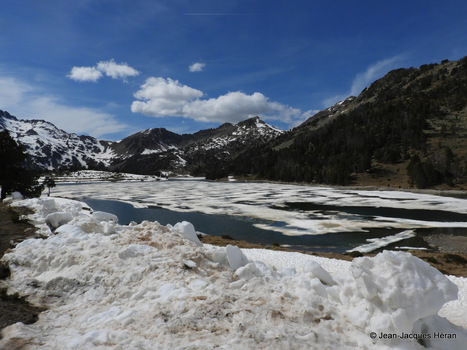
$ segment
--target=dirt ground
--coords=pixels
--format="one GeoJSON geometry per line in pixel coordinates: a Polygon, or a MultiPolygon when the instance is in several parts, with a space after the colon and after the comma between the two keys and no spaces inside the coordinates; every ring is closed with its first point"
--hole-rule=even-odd
{"type": "MultiPolygon", "coordinates": [[[[0,202],[0,258],[4,255],[5,251],[12,247],[14,242],[19,242],[33,235],[35,231],[34,226],[23,222],[17,222],[20,215],[28,214],[24,207],[12,210],[7,206],[0,202]]],[[[28,324],[36,322],[39,314],[43,309],[34,306],[30,304],[22,298],[17,295],[8,295],[6,289],[0,288],[0,329],[17,322],[21,322],[28,324]]],[[[9,270],[0,263],[0,280],[9,277],[9,270]]]]}

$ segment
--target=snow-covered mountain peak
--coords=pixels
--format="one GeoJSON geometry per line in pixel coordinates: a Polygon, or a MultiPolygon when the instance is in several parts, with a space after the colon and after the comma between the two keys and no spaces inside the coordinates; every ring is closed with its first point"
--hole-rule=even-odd
{"type": "MultiPolygon", "coordinates": [[[[89,136],[81,136],[63,131],[51,123],[43,120],[20,120],[6,112],[0,111],[0,129],[7,129],[15,140],[24,146],[25,151],[30,155],[28,166],[39,171],[76,168],[81,169],[110,169],[119,171],[153,173],[151,172],[176,170],[186,171],[194,167],[199,167],[200,159],[206,159],[206,154],[215,159],[224,159],[229,156],[233,156],[251,146],[264,143],[280,135],[283,132],[266,123],[258,117],[251,118],[235,124],[227,123],[213,129],[202,130],[193,134],[186,134],[180,135],[163,128],[152,128],[141,131],[115,142],[101,141],[89,136]],[[152,164],[150,170],[146,170],[148,162],[152,164]]],[[[201,161],[203,167],[210,167],[212,162],[206,164],[201,161]]]]}
{"type": "Polygon", "coordinates": [[[112,152],[108,147],[109,143],[104,141],[100,141],[90,136],[79,136],[73,133],[68,133],[58,128],[52,123],[42,120],[22,120],[15,117],[4,111],[0,111],[0,129],[7,129],[15,140],[24,147],[25,152],[30,155],[27,166],[34,169],[41,170],[54,170],[62,168],[86,168],[90,166],[97,167],[99,166],[104,167],[110,164],[110,159],[114,156],[112,152]]]}

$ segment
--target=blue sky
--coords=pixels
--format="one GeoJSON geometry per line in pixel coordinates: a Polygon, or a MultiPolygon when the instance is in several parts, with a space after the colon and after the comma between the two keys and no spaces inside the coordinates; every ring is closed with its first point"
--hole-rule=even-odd
{"type": "Polygon", "coordinates": [[[83,0],[77,1],[55,0],[3,0],[0,13],[0,108],[22,119],[46,119],[66,131],[91,135],[102,139],[117,140],[145,128],[163,127],[178,133],[189,133],[258,115],[271,124],[282,129],[288,129],[301,123],[316,112],[352,95],[358,95],[362,89],[392,69],[414,67],[447,59],[456,60],[467,55],[467,1],[397,1],[300,1],[138,0],[83,0]]]}

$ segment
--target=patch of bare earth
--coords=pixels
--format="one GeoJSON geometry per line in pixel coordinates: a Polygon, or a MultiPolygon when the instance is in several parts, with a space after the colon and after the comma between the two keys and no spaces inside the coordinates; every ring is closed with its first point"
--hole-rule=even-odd
{"type": "MultiPolygon", "coordinates": [[[[8,206],[0,202],[0,259],[7,250],[11,248],[17,243],[34,235],[35,231],[34,226],[18,219],[23,215],[28,213],[27,209],[21,208],[12,209],[8,206]]],[[[27,324],[33,323],[37,321],[39,313],[43,311],[43,309],[32,305],[23,298],[17,295],[9,295],[5,289],[0,288],[0,329],[12,324],[19,322],[27,324]]],[[[0,280],[5,279],[9,277],[9,269],[0,263],[0,280]]]]}
{"type": "MultiPolygon", "coordinates": [[[[408,250],[412,255],[416,256],[425,261],[438,270],[447,275],[452,275],[460,277],[467,277],[467,254],[457,251],[451,249],[455,247],[460,248],[458,236],[443,235],[443,246],[438,246],[432,245],[432,251],[408,250]]],[[[229,244],[238,246],[241,248],[250,248],[269,249],[279,251],[297,252],[322,257],[351,261],[355,258],[346,254],[314,252],[308,252],[288,249],[277,245],[268,245],[254,244],[243,241],[239,241],[226,237],[204,235],[200,237],[201,242],[218,246],[225,246],[229,244]]],[[[463,237],[465,241],[463,239],[464,248],[467,249],[467,237],[463,237]]],[[[376,254],[371,253],[363,255],[370,256],[375,256],[376,254]]]]}

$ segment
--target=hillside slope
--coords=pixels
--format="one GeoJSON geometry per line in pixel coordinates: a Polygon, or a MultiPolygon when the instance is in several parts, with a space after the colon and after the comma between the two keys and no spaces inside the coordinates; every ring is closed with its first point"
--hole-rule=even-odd
{"type": "Polygon", "coordinates": [[[419,68],[399,69],[390,72],[362,92],[357,98],[351,97],[317,114],[298,127],[284,134],[272,143],[237,161],[232,170],[238,169],[240,173],[252,173],[261,178],[285,181],[300,181],[343,185],[358,184],[428,187],[444,185],[462,187],[467,180],[467,57],[455,62],[444,61],[440,64],[423,65],[419,68]]]}

